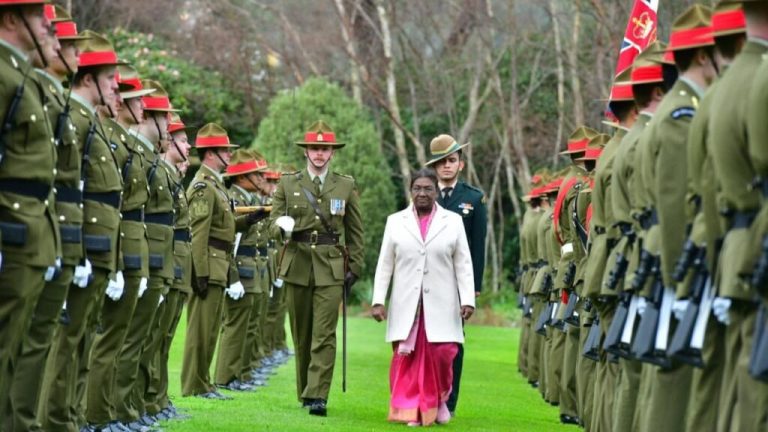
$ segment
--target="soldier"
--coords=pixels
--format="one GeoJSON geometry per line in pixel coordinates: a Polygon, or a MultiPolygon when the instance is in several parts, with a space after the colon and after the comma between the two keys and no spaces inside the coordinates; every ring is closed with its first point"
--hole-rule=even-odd
{"type": "MultiPolygon", "coordinates": [[[[718,430],[757,430],[765,427],[766,384],[756,381],[749,375],[748,368],[757,313],[756,292],[744,277],[751,275],[758,250],[750,246],[756,236],[750,229],[761,204],[761,190],[752,186],[757,173],[749,152],[752,140],[747,129],[747,102],[753,91],[753,82],[768,51],[768,8],[764,1],[743,1],[748,39],[743,49],[720,79],[712,101],[719,114],[711,117],[709,129],[710,136],[708,149],[712,156],[715,176],[719,182],[718,202],[727,227],[716,275],[719,298],[713,304],[713,311],[720,321],[726,323],[724,371],[720,401],[721,412],[718,421],[718,430]]],[[[755,148],[766,145],[755,142],[755,148]]]]}
{"type": "Polygon", "coordinates": [[[188,163],[190,145],[187,133],[191,128],[186,126],[177,114],[171,113],[167,130],[171,144],[162,156],[162,168],[166,171],[170,181],[174,198],[174,279],[169,291],[164,300],[165,309],[160,321],[159,330],[161,342],[153,360],[152,388],[157,391],[146,404],[147,412],[160,420],[177,419],[184,419],[189,417],[176,411],[168,396],[168,363],[171,345],[186,301],[191,292],[191,257],[190,253],[191,239],[189,228],[189,212],[183,182],[188,163]]]}
{"type": "Polygon", "coordinates": [[[293,338],[296,349],[297,395],[311,415],[325,416],[335,361],[338,312],[344,290],[352,287],[362,269],[363,253],[363,229],[358,196],[354,179],[330,171],[330,163],[336,149],[342,148],[344,144],[337,141],[334,133],[324,122],[320,121],[313,124],[305,134],[304,140],[295,143],[305,148],[304,154],[307,159],[307,169],[283,175],[275,193],[271,218],[274,224],[279,216],[288,215],[296,221],[289,241],[282,251],[278,274],[285,284],[293,338]],[[341,245],[342,234],[345,242],[341,245]]]}
{"type": "Polygon", "coordinates": [[[88,360],[101,300],[111,275],[117,268],[122,179],[113,149],[100,120],[96,115],[97,107],[114,107],[117,95],[116,66],[121,63],[108,40],[97,33],[84,31],[88,38],[81,45],[77,71],[72,82],[72,121],[77,137],[82,164],[79,184],[83,200],[83,236],[86,255],[93,268],[93,276],[85,289],[73,285],[68,293],[66,303],[71,320],[69,324],[60,328],[47,372],[46,386],[49,393],[43,398],[48,404],[42,408],[43,427],[47,430],[78,430],[84,414],[79,407],[87,380],[88,360]]]}
{"type": "MultiPolygon", "coordinates": [[[[469,143],[461,145],[451,136],[443,134],[433,139],[430,145],[431,158],[425,165],[433,165],[438,175],[441,192],[437,201],[439,205],[462,216],[473,263],[475,294],[479,295],[482,288],[482,279],[484,271],[485,255],[485,242],[487,226],[487,214],[484,195],[481,190],[459,179],[459,174],[463,169],[462,151],[469,143]]],[[[455,411],[458,400],[462,371],[464,351],[464,345],[459,343],[459,350],[453,362],[453,383],[451,393],[446,404],[452,416],[455,415],[455,411]]]]}
{"type": "Polygon", "coordinates": [[[56,213],[64,218],[59,225],[62,243],[62,270],[58,277],[47,282],[34,308],[32,321],[27,334],[23,336],[21,348],[16,361],[15,372],[11,386],[11,396],[4,416],[5,430],[27,430],[37,426],[36,416],[42,382],[39,365],[45,363],[59,317],[60,311],[70,285],[77,272],[77,282],[82,286],[87,285],[88,273],[82,263],[83,257],[81,237],[82,212],[76,203],[66,201],[61,189],[62,184],[76,189],[80,174],[77,144],[69,119],[68,96],[61,83],[70,73],[71,68],[77,68],[77,58],[74,42],[79,38],[69,17],[64,11],[59,11],[58,18],[53,5],[45,5],[45,15],[55,27],[57,36],[51,33],[41,42],[45,60],[35,51],[32,55],[32,62],[38,68],[48,67],[36,70],[40,83],[40,87],[49,103],[46,110],[48,121],[53,129],[57,153],[56,176],[57,193],[56,202],[56,213]],[[69,64],[64,64],[65,55],[69,64]],[[57,56],[62,51],[62,57],[57,56]]]}
{"type": "MultiPolygon", "coordinates": [[[[218,387],[236,391],[250,391],[256,389],[242,374],[244,364],[249,363],[254,333],[251,333],[250,346],[247,345],[250,323],[253,317],[257,326],[261,326],[261,314],[264,304],[262,294],[268,286],[266,262],[258,259],[259,254],[257,244],[258,238],[265,234],[266,222],[252,225],[239,224],[240,239],[235,252],[237,268],[244,291],[226,290],[223,322],[214,381],[218,387]],[[258,307],[253,309],[258,296],[258,307]],[[252,317],[254,311],[258,316],[252,317]]],[[[233,155],[224,175],[228,183],[232,184],[229,191],[235,206],[252,206],[257,205],[254,194],[264,180],[259,173],[267,169],[267,163],[261,156],[250,151],[238,150],[233,155]]],[[[260,216],[263,212],[255,212],[248,215],[260,216]]]]}
{"type": "Polygon", "coordinates": [[[192,286],[194,294],[188,303],[187,332],[184,348],[184,358],[182,368],[182,395],[187,396],[196,396],[208,399],[232,399],[217,391],[210,381],[209,370],[215,350],[222,309],[224,290],[234,284],[240,284],[232,254],[235,237],[235,220],[230,198],[224,185],[221,173],[226,167],[231,156],[230,149],[237,146],[230,143],[227,132],[216,123],[209,123],[199,130],[195,141],[202,164],[186,192],[189,208],[192,237],[192,257],[193,269],[192,286]]]}
{"type": "Polygon", "coordinates": [[[95,337],[91,354],[90,372],[88,377],[87,410],[86,419],[90,427],[97,430],[107,430],[112,426],[119,429],[114,399],[116,395],[115,382],[116,368],[141,288],[146,286],[148,275],[148,249],[143,217],[143,210],[149,196],[145,168],[144,148],[130,136],[129,129],[135,130],[143,114],[142,96],[152,93],[154,89],[142,89],[134,70],[127,66],[119,66],[120,100],[115,108],[116,119],[108,118],[104,119],[104,127],[110,141],[114,147],[116,161],[121,170],[124,188],[121,202],[120,249],[122,260],[118,265],[118,271],[111,277],[100,313],[100,330],[95,337]]]}

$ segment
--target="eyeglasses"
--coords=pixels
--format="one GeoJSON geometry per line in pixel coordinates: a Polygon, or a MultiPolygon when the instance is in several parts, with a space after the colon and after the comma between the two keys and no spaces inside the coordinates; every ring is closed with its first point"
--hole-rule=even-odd
{"type": "Polygon", "coordinates": [[[422,193],[427,194],[431,194],[435,192],[436,190],[435,188],[430,186],[428,187],[423,187],[417,186],[412,188],[411,187],[411,191],[414,195],[422,193]]]}

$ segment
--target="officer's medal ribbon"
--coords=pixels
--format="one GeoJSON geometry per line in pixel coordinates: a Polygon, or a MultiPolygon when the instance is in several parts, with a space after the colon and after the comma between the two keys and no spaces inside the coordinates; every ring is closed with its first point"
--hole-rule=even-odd
{"type": "Polygon", "coordinates": [[[459,205],[459,208],[462,209],[462,213],[465,215],[468,215],[470,211],[474,210],[473,209],[473,205],[470,203],[463,203],[459,205]]]}
{"type": "Polygon", "coordinates": [[[330,211],[331,215],[335,215],[342,216],[345,214],[345,200],[337,199],[331,199],[330,202],[330,211]]]}

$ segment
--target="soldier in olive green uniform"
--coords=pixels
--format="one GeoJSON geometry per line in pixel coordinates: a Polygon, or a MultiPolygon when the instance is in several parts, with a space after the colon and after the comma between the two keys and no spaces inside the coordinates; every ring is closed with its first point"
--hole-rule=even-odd
{"type": "Polygon", "coordinates": [[[217,391],[211,382],[209,369],[214,355],[220,322],[224,292],[230,285],[239,282],[232,254],[235,237],[235,220],[231,201],[221,175],[230,158],[230,148],[237,146],[230,144],[226,131],[216,124],[211,123],[203,127],[198,133],[195,144],[203,163],[187,190],[192,236],[193,287],[194,294],[188,304],[187,328],[182,369],[182,395],[187,396],[196,396],[213,399],[230,399],[217,391]]]}
{"type": "Polygon", "coordinates": [[[172,113],[169,122],[168,131],[171,144],[162,156],[162,167],[168,174],[174,198],[174,280],[164,300],[165,309],[160,321],[159,331],[161,336],[160,348],[156,352],[151,369],[152,373],[151,396],[146,402],[147,412],[161,420],[187,417],[177,412],[168,398],[168,362],[171,347],[184,305],[191,292],[191,236],[189,228],[189,212],[183,182],[188,160],[190,145],[187,132],[190,128],[185,125],[177,114],[172,113]]]}
{"type": "Polygon", "coordinates": [[[146,162],[143,147],[130,137],[128,129],[135,129],[143,113],[140,97],[154,91],[135,87],[126,81],[134,71],[126,66],[120,68],[119,84],[123,90],[120,94],[122,100],[116,109],[117,119],[104,119],[104,127],[110,142],[114,147],[115,157],[123,178],[123,193],[121,206],[120,239],[120,260],[117,271],[108,284],[106,295],[100,313],[100,330],[95,337],[91,354],[90,372],[88,378],[87,423],[95,427],[104,427],[117,419],[114,398],[116,393],[115,384],[116,368],[137,301],[140,287],[146,285],[148,274],[148,249],[143,219],[143,210],[149,195],[144,166],[146,162]]]}
{"type": "MultiPolygon", "coordinates": [[[[261,261],[258,253],[257,238],[264,233],[267,222],[250,225],[238,224],[240,239],[235,252],[238,272],[244,291],[240,292],[226,289],[223,321],[214,382],[220,387],[236,391],[246,391],[253,390],[254,386],[246,382],[242,375],[245,363],[249,363],[254,340],[248,338],[249,329],[252,318],[256,325],[261,326],[261,313],[265,305],[262,294],[268,286],[266,260],[261,261]],[[258,296],[258,306],[254,306],[258,296]],[[255,311],[257,317],[252,316],[255,311]]],[[[234,154],[224,176],[230,178],[232,183],[229,192],[235,206],[252,206],[257,205],[255,196],[258,186],[263,180],[258,173],[267,169],[267,164],[260,155],[244,150],[238,150],[234,154]]]]}
{"type": "Polygon", "coordinates": [[[306,148],[307,169],[297,172],[283,175],[274,197],[272,215],[273,223],[278,216],[288,215],[295,220],[292,236],[281,253],[279,276],[285,283],[288,299],[291,326],[296,352],[297,380],[297,395],[314,415],[326,415],[326,403],[330,389],[336,354],[336,329],[344,285],[350,287],[362,270],[363,250],[363,229],[358,197],[354,179],[329,171],[329,164],[334,150],[344,145],[335,140],[335,135],[323,122],[316,122],[305,135],[305,139],[297,144],[306,148]],[[339,243],[343,234],[344,244],[339,243]]]}
{"type": "MultiPolygon", "coordinates": [[[[757,430],[764,427],[767,385],[754,379],[747,373],[757,313],[756,293],[744,277],[751,274],[754,261],[759,251],[752,247],[755,235],[750,228],[761,203],[761,191],[752,185],[756,176],[755,167],[750,157],[749,147],[752,139],[747,130],[748,108],[745,103],[753,92],[753,82],[768,52],[768,42],[765,38],[768,17],[768,9],[763,1],[743,1],[748,39],[743,49],[719,81],[711,102],[720,112],[710,120],[709,152],[712,156],[715,176],[719,181],[718,203],[727,225],[716,277],[719,298],[713,304],[713,311],[720,321],[726,323],[724,373],[720,401],[719,431],[736,430],[757,430]]],[[[766,145],[756,141],[755,146],[766,145]]]]}
{"type": "Polygon", "coordinates": [[[151,379],[149,365],[158,347],[161,336],[157,331],[159,310],[173,277],[173,210],[174,200],[171,180],[166,170],[161,167],[162,161],[159,153],[163,152],[169,143],[167,135],[168,113],[173,112],[168,95],[158,81],[140,80],[141,87],[156,91],[142,97],[144,115],[138,127],[131,131],[131,137],[146,158],[144,168],[150,195],[143,210],[144,222],[147,234],[149,256],[148,260],[149,274],[148,283],[139,289],[137,302],[120,355],[116,380],[117,392],[115,396],[117,419],[126,424],[142,423],[145,427],[156,423],[146,415],[144,399],[151,379]]]}
{"type": "Polygon", "coordinates": [[[89,356],[102,297],[111,273],[116,270],[119,246],[120,207],[122,186],[122,177],[105,129],[96,114],[96,106],[114,106],[117,88],[115,77],[117,57],[110,43],[101,35],[87,31],[83,33],[89,36],[81,48],[78,71],[73,81],[72,104],[72,123],[75,129],[82,159],[80,186],[83,193],[83,231],[86,254],[93,268],[93,278],[86,288],[70,287],[66,303],[71,320],[69,325],[61,327],[57,337],[45,380],[48,394],[43,398],[48,404],[42,407],[42,423],[46,430],[78,430],[82,413],[79,407],[84,391],[89,356]]]}
{"type": "MultiPolygon", "coordinates": [[[[57,153],[57,159],[55,179],[58,191],[56,198],[56,213],[64,217],[59,224],[62,242],[62,270],[58,277],[46,283],[35,306],[29,331],[23,336],[20,351],[16,360],[13,381],[11,385],[9,404],[5,407],[4,422],[0,422],[0,430],[28,430],[36,426],[36,416],[43,376],[40,372],[40,365],[45,363],[62,306],[77,266],[81,263],[83,256],[81,237],[82,212],[77,204],[63,201],[60,186],[66,184],[76,189],[79,178],[79,159],[77,143],[68,115],[67,97],[61,83],[69,72],[57,55],[60,47],[58,39],[51,34],[43,41],[43,51],[49,66],[47,70],[37,69],[40,86],[48,102],[47,109],[48,121],[53,129],[57,153]]],[[[77,59],[73,41],[76,36],[58,31],[58,38],[67,38],[67,49],[61,49],[76,69],[77,59]]],[[[60,16],[57,20],[52,5],[45,5],[46,16],[57,26],[69,17],[60,16]]],[[[39,53],[33,52],[32,61],[36,67],[44,67],[39,53]]],[[[78,282],[84,285],[87,281],[83,266],[78,273],[78,282]]]]}

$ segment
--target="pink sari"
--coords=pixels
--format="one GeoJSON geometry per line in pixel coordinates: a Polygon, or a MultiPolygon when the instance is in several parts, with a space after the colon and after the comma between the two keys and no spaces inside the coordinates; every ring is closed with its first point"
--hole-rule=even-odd
{"type": "MultiPolygon", "coordinates": [[[[451,392],[453,378],[452,363],[458,351],[457,343],[431,343],[427,340],[422,307],[420,303],[417,310],[417,316],[407,339],[403,341],[393,343],[393,356],[390,372],[390,383],[391,397],[389,417],[390,421],[409,423],[416,422],[426,426],[435,422],[444,423],[450,421],[450,414],[445,404],[451,392]]],[[[431,214],[418,220],[422,238],[425,238],[435,210],[431,214]]]]}

